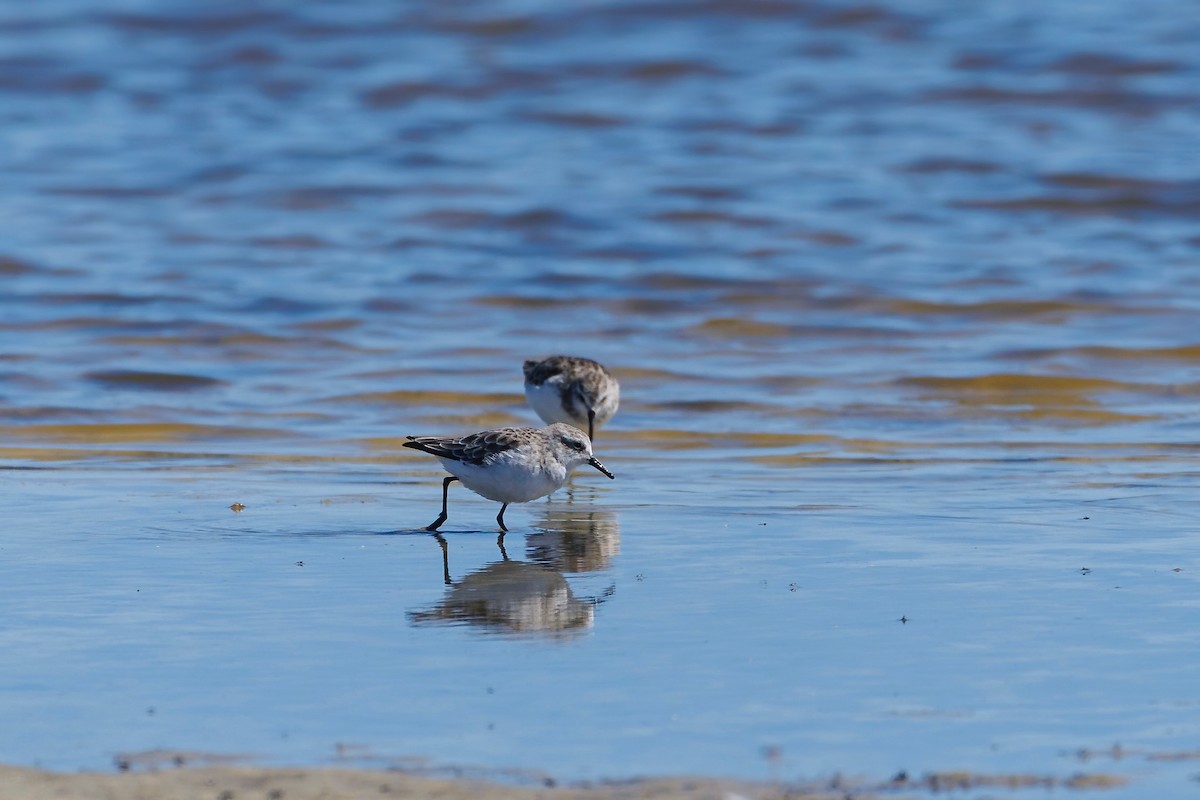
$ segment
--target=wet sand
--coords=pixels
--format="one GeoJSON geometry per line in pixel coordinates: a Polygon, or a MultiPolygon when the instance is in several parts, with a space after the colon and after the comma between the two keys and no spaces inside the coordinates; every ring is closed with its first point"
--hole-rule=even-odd
{"type": "Polygon", "coordinates": [[[758,798],[782,797],[809,798],[843,797],[844,793],[795,791],[747,783],[694,778],[662,778],[607,784],[590,788],[524,788],[483,781],[441,779],[419,776],[398,771],[333,768],[199,767],[160,772],[111,774],[97,773],[63,774],[16,767],[0,766],[0,797],[24,800],[193,800],[264,798],[271,800],[332,800],[336,798],[396,797],[442,798],[449,800],[488,798],[495,800],[533,800],[538,797],[559,800],[600,800],[622,798],[758,798]]]}
{"type": "Polygon", "coordinates": [[[399,769],[362,769],[338,767],[272,767],[213,765],[112,773],[84,772],[68,774],[0,765],[0,797],[23,800],[234,800],[241,798],[263,798],[267,800],[333,800],[337,798],[395,797],[509,800],[636,800],[640,798],[704,800],[827,800],[847,798],[899,797],[909,794],[935,794],[955,790],[1039,790],[1050,794],[1056,790],[1108,790],[1128,785],[1125,776],[1103,772],[1079,773],[1064,777],[1027,774],[990,774],[961,771],[935,772],[913,777],[902,772],[882,782],[846,778],[836,773],[827,779],[801,783],[739,781],[693,776],[679,776],[582,783],[562,787],[546,776],[541,786],[515,785],[482,779],[432,777],[399,769]]]}

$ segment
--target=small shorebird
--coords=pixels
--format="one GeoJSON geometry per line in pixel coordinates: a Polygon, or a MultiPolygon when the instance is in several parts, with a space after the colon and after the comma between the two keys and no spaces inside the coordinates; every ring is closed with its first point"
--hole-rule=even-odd
{"type": "Polygon", "coordinates": [[[594,436],[594,429],[608,421],[617,411],[619,403],[619,384],[607,369],[596,361],[580,357],[557,355],[539,361],[531,360],[524,361],[525,391],[528,402],[538,415],[548,423],[563,422],[586,431],[590,440],[594,436]]]}
{"type": "Polygon", "coordinates": [[[589,438],[580,431],[568,425],[557,423],[543,428],[507,428],[480,432],[460,437],[408,436],[404,445],[436,456],[451,475],[443,480],[441,514],[426,530],[436,531],[447,518],[447,492],[450,483],[456,480],[483,497],[503,504],[496,518],[501,530],[507,531],[502,516],[510,503],[531,501],[550,494],[563,486],[573,468],[586,464],[594,467],[611,479],[616,477],[593,455],[589,438]]]}

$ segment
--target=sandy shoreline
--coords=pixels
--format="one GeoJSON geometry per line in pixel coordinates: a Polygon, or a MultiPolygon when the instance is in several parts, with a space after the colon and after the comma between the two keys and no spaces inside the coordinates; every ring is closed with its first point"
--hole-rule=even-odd
{"type": "Polygon", "coordinates": [[[783,797],[805,800],[844,797],[844,792],[814,793],[765,785],[697,778],[663,778],[604,784],[591,787],[520,787],[479,780],[430,778],[401,771],[339,768],[279,768],[236,766],[187,767],[149,772],[101,773],[58,773],[22,767],[0,766],[0,798],[7,800],[345,800],[361,798],[439,798],[443,800],[486,798],[493,800],[636,800],[640,798],[704,800],[763,800],[783,797]]]}
{"type": "Polygon", "coordinates": [[[0,797],[4,800],[348,800],[360,798],[438,798],[442,800],[646,800],[840,800],[850,795],[859,800],[882,796],[893,797],[935,794],[953,789],[982,789],[1057,788],[1105,790],[1127,785],[1125,776],[1103,773],[1078,774],[1059,778],[1021,774],[993,775],[963,772],[934,773],[913,779],[896,777],[884,785],[846,782],[839,778],[805,785],[762,783],[695,777],[663,777],[567,786],[517,786],[480,779],[438,778],[395,769],[360,769],[341,767],[269,767],[215,765],[158,769],[148,771],[59,773],[30,768],[0,765],[0,797]]]}

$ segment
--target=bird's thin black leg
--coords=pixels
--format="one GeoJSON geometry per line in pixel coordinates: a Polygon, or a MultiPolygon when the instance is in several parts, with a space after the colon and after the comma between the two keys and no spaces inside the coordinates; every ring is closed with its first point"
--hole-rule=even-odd
{"type": "Polygon", "coordinates": [[[448,586],[452,585],[448,562],[448,547],[447,542],[441,534],[435,532],[434,536],[439,543],[442,551],[444,584],[448,586]]]}
{"type": "Polygon", "coordinates": [[[446,520],[448,516],[447,505],[447,496],[448,488],[451,482],[458,480],[458,477],[450,476],[443,480],[443,488],[442,507],[441,512],[438,518],[425,529],[428,531],[436,531],[446,520]]]}
{"type": "Polygon", "coordinates": [[[589,408],[588,411],[588,420],[589,428],[588,430],[589,440],[594,440],[594,434],[593,430],[594,426],[594,421],[596,414],[593,409],[589,408]]]}
{"type": "Polygon", "coordinates": [[[501,509],[496,518],[498,524],[501,530],[505,532],[509,529],[504,524],[503,516],[506,509],[507,509],[508,503],[504,503],[501,509]]]}

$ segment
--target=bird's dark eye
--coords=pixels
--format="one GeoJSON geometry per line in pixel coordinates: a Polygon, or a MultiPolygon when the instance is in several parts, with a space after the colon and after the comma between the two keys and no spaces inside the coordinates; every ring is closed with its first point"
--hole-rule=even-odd
{"type": "Polygon", "coordinates": [[[574,450],[581,452],[585,451],[585,445],[581,440],[568,438],[563,438],[562,440],[565,445],[574,450]]]}

